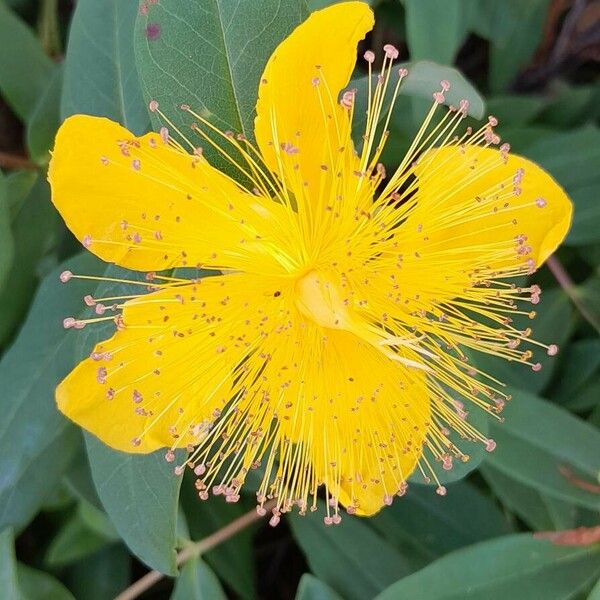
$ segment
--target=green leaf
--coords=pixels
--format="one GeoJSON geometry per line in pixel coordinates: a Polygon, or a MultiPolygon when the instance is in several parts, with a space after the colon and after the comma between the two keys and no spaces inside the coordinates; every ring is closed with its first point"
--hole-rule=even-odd
{"type": "Polygon", "coordinates": [[[315,577],[309,574],[304,574],[300,580],[296,594],[295,600],[341,600],[340,596],[324,583],[315,577]]]}
{"type": "Polygon", "coordinates": [[[39,99],[27,122],[26,133],[26,138],[29,155],[32,161],[40,165],[46,164],[49,159],[49,152],[52,147],[56,133],[60,123],[60,98],[62,90],[63,74],[62,67],[56,67],[47,85],[39,99]]]}
{"type": "Polygon", "coordinates": [[[0,588],[5,600],[24,600],[18,586],[16,559],[15,559],[13,534],[11,529],[6,529],[0,533],[0,588]]]}
{"type": "Polygon", "coordinates": [[[28,600],[76,600],[71,593],[66,587],[51,575],[45,572],[35,569],[23,564],[17,564],[17,571],[18,583],[24,597],[28,600]]]}
{"type": "Polygon", "coordinates": [[[69,568],[67,578],[69,586],[78,600],[112,600],[127,587],[131,579],[131,573],[130,556],[122,545],[113,544],[95,553],[69,568]]]}
{"type": "Polygon", "coordinates": [[[506,508],[514,513],[533,529],[539,531],[557,529],[557,525],[548,503],[544,501],[544,497],[535,489],[521,483],[489,464],[483,464],[479,470],[495,494],[506,508]]]}
{"type": "Polygon", "coordinates": [[[45,561],[49,567],[58,568],[72,563],[82,559],[92,554],[112,541],[101,535],[89,527],[82,517],[80,512],[76,511],[72,516],[65,524],[52,541],[47,551],[45,561]]]}
{"type": "Polygon", "coordinates": [[[114,527],[105,512],[99,509],[92,504],[82,499],[77,507],[77,516],[81,522],[85,526],[96,535],[108,541],[118,541],[119,537],[114,527]]]}
{"type": "MultiPolygon", "coordinates": [[[[510,95],[499,95],[487,99],[487,108],[489,113],[497,118],[499,122],[499,126],[498,130],[502,135],[506,126],[521,126],[530,123],[543,109],[546,103],[543,98],[534,96],[510,95]]],[[[510,142],[510,138],[506,139],[510,142]]]]}
{"type": "MultiPolygon", "coordinates": [[[[492,91],[501,91],[508,87],[527,64],[537,47],[543,32],[543,24],[546,16],[549,0],[530,0],[525,3],[520,2],[516,7],[517,0],[497,4],[513,4],[510,17],[512,21],[507,33],[502,36],[494,37],[494,43],[490,46],[489,67],[489,83],[492,91]]],[[[497,23],[493,23],[492,28],[497,27],[497,23]]]]}
{"type": "MultiPolygon", "coordinates": [[[[570,300],[559,287],[543,291],[539,305],[527,307],[521,310],[534,310],[537,316],[532,320],[524,315],[516,315],[513,319],[512,326],[520,330],[530,327],[533,332],[530,338],[548,345],[555,344],[561,349],[572,333],[574,322],[574,313],[570,300]]],[[[505,384],[521,388],[531,392],[540,392],[545,389],[559,363],[558,357],[549,356],[544,349],[531,346],[533,353],[532,363],[538,362],[543,366],[540,372],[534,372],[530,366],[490,355],[479,353],[471,353],[472,360],[480,370],[495,378],[505,384]]]]}
{"type": "Polygon", "coordinates": [[[509,533],[510,528],[506,519],[495,503],[471,484],[463,481],[451,484],[445,497],[440,497],[431,489],[418,486],[410,486],[406,495],[396,500],[392,506],[385,509],[370,519],[370,524],[395,546],[404,550],[403,554],[419,560],[421,566],[455,549],[489,538],[509,533]]]}
{"type": "MultiPolygon", "coordinates": [[[[4,346],[15,328],[26,312],[38,281],[37,269],[41,259],[56,240],[58,228],[58,217],[50,201],[48,184],[39,177],[23,203],[12,217],[13,221],[12,227],[15,246],[15,256],[18,256],[18,261],[14,261],[8,275],[8,284],[0,293],[0,347],[4,346]]],[[[11,178],[7,178],[9,185],[9,195],[11,192],[11,178]]]]}
{"type": "Polygon", "coordinates": [[[598,580],[591,591],[588,597],[587,596],[587,600],[600,600],[600,579],[598,579],[598,580]]]}
{"type": "Polygon", "coordinates": [[[599,570],[598,547],[566,546],[555,545],[548,541],[535,539],[530,534],[520,534],[490,540],[454,552],[436,561],[415,574],[399,581],[378,596],[376,600],[394,600],[401,598],[420,600],[503,600],[507,598],[561,600],[568,598],[599,570]]]}
{"type": "Polygon", "coordinates": [[[54,66],[49,57],[45,55],[37,38],[27,25],[10,10],[4,3],[0,2],[0,39],[2,40],[3,56],[0,62],[0,90],[5,100],[13,110],[23,121],[27,121],[37,106],[38,100],[43,93],[52,77],[54,66]]]}
{"type": "Polygon", "coordinates": [[[600,340],[595,337],[578,341],[570,345],[562,356],[559,373],[554,386],[551,391],[553,400],[574,411],[590,409],[596,405],[598,397],[589,392],[597,388],[598,376],[600,369],[600,340]]]}
{"type": "Polygon", "coordinates": [[[576,477],[597,484],[600,470],[600,433],[588,424],[555,405],[526,392],[512,389],[513,398],[507,405],[503,414],[505,421],[501,424],[491,423],[490,432],[497,443],[497,449],[490,454],[486,462],[508,476],[543,493],[576,505],[597,510],[600,506],[600,496],[573,484],[564,474],[565,468],[573,471],[576,477]]]}
{"type": "Polygon", "coordinates": [[[327,527],[323,523],[325,508],[321,502],[318,511],[305,516],[291,515],[288,521],[295,539],[304,553],[312,572],[348,600],[362,600],[370,598],[384,589],[399,577],[408,574],[412,570],[407,560],[388,542],[369,527],[361,518],[343,515],[340,525],[327,527]]]}
{"type": "Polygon", "coordinates": [[[10,207],[8,199],[8,192],[4,174],[0,170],[0,291],[2,290],[6,282],[11,267],[13,263],[14,251],[14,241],[11,229],[10,207]]]}
{"type": "Polygon", "coordinates": [[[22,170],[20,171],[14,171],[5,175],[6,191],[6,198],[10,211],[11,221],[14,221],[23,203],[31,191],[38,177],[37,172],[32,170],[22,170]]]}
{"type": "Polygon", "coordinates": [[[3,417],[0,424],[0,529],[8,525],[22,527],[31,519],[53,487],[60,481],[78,446],[78,433],[56,409],[54,398],[54,388],[75,364],[74,345],[76,333],[63,330],[62,319],[68,314],[77,313],[86,286],[85,282],[74,281],[68,287],[59,283],[58,275],[65,267],[96,275],[100,270],[100,262],[90,254],[73,259],[47,277],[40,287],[29,315],[15,343],[6,353],[0,363],[0,407],[3,417]]]}
{"type": "Polygon", "coordinates": [[[171,600],[226,600],[227,597],[223,591],[217,577],[204,562],[197,558],[193,558],[184,565],[176,582],[175,588],[171,596],[171,600]]]}
{"type": "Polygon", "coordinates": [[[444,64],[452,64],[458,50],[462,44],[467,32],[467,21],[465,11],[465,3],[461,0],[404,0],[406,19],[406,34],[411,60],[430,60],[444,64]]]}
{"type": "Polygon", "coordinates": [[[95,437],[86,433],[86,443],[92,474],[100,499],[119,535],[135,555],[149,566],[166,574],[175,575],[177,571],[175,560],[177,506],[181,477],[175,476],[172,466],[164,460],[164,451],[146,455],[127,454],[110,449],[95,437]]]}
{"type": "MultiPolygon", "coordinates": [[[[135,37],[136,59],[146,99],[155,99],[160,103],[161,109],[177,128],[185,132],[192,121],[178,109],[182,103],[187,103],[195,110],[201,112],[222,130],[232,130],[253,140],[253,124],[259,79],[266,63],[275,47],[300,23],[305,15],[304,3],[299,0],[255,0],[251,2],[232,2],[228,0],[161,0],[160,3],[147,2],[147,13],[138,18],[135,37]]],[[[217,156],[210,148],[206,148],[207,154],[217,156]]]]}
{"type": "MultiPolygon", "coordinates": [[[[204,555],[203,558],[232,589],[243,598],[250,600],[256,596],[254,583],[255,575],[253,551],[253,538],[251,529],[247,528],[237,533],[235,537],[222,543],[204,555]]],[[[239,503],[225,503],[222,498],[214,497],[205,502],[199,499],[191,478],[185,478],[181,491],[181,503],[185,512],[190,533],[192,539],[199,540],[217,531],[245,513],[247,509],[239,503]]]]}
{"type": "Polygon", "coordinates": [[[100,3],[93,0],[78,0],[72,20],[65,62],[64,83],[61,110],[62,118],[79,113],[108,117],[123,124],[136,134],[144,133],[149,127],[148,115],[139,84],[133,53],[133,30],[139,2],[123,2],[119,0],[104,0],[100,3]]]}
{"type": "Polygon", "coordinates": [[[571,86],[562,81],[555,81],[551,87],[552,100],[539,116],[539,121],[557,127],[571,127],[593,121],[598,115],[598,101],[600,92],[597,86],[571,86]]]}

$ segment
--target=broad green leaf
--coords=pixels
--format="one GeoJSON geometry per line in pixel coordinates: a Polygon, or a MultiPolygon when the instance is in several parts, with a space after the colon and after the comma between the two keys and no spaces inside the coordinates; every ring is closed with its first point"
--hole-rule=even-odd
{"type": "Polygon", "coordinates": [[[587,596],[587,600],[600,600],[600,579],[598,579],[598,580],[591,591],[588,597],[587,596]]]}
{"type": "Polygon", "coordinates": [[[171,465],[164,460],[164,451],[146,455],[125,454],[111,449],[94,437],[86,433],[86,444],[93,478],[101,501],[111,520],[124,542],[139,559],[151,567],[169,575],[176,574],[175,555],[177,506],[181,477],[176,476],[171,465]]]}
{"type": "Polygon", "coordinates": [[[26,133],[26,138],[29,155],[32,161],[43,166],[50,159],[49,152],[52,147],[56,133],[60,123],[60,98],[62,90],[63,74],[62,67],[56,67],[47,85],[39,99],[27,122],[26,133]]]}
{"type": "Polygon", "coordinates": [[[24,599],[19,589],[17,575],[17,568],[14,550],[14,540],[12,530],[9,527],[0,533],[0,586],[3,596],[6,600],[24,600],[24,599]]]}
{"type": "MultiPolygon", "coordinates": [[[[241,597],[250,600],[256,596],[254,585],[255,574],[252,539],[252,529],[246,528],[230,540],[223,542],[202,557],[220,577],[241,597]]],[[[199,499],[191,478],[185,478],[181,490],[181,503],[185,512],[191,538],[196,541],[213,533],[244,514],[247,509],[239,503],[226,503],[222,497],[213,497],[204,502],[199,499]]]]}
{"type": "Polygon", "coordinates": [[[597,483],[600,470],[600,432],[588,424],[555,405],[526,392],[512,389],[513,398],[507,405],[503,415],[505,419],[503,424],[490,424],[490,433],[497,443],[497,449],[489,455],[486,462],[508,476],[543,493],[576,505],[597,510],[600,506],[600,496],[573,484],[565,474],[565,469],[572,471],[575,477],[591,483],[597,483]]]}
{"type": "Polygon", "coordinates": [[[555,384],[552,388],[551,393],[553,400],[574,411],[590,409],[596,406],[599,395],[593,395],[593,390],[597,388],[600,377],[600,340],[596,338],[590,338],[576,341],[568,347],[562,358],[558,375],[555,384]]]}
{"type": "Polygon", "coordinates": [[[75,258],[47,277],[41,285],[27,319],[15,343],[4,355],[0,364],[0,409],[3,416],[0,427],[0,529],[8,525],[22,527],[32,518],[53,486],[59,482],[79,445],[77,432],[56,409],[53,389],[75,364],[74,345],[76,333],[63,330],[62,320],[65,316],[78,312],[86,285],[74,280],[69,286],[61,285],[57,276],[65,267],[93,274],[100,273],[101,265],[91,254],[75,258]]]}
{"type": "MultiPolygon", "coordinates": [[[[528,311],[535,311],[536,315],[533,320],[524,315],[516,315],[513,319],[512,326],[520,330],[524,330],[529,327],[533,332],[530,338],[548,345],[556,344],[561,350],[573,331],[574,319],[574,311],[568,296],[559,288],[554,288],[543,291],[539,305],[529,305],[523,302],[521,310],[528,311]]],[[[547,351],[539,347],[523,343],[522,348],[528,347],[534,352],[530,362],[534,363],[538,362],[543,366],[540,372],[534,372],[530,366],[490,355],[475,352],[471,353],[472,360],[479,369],[505,384],[521,388],[528,391],[538,393],[545,389],[559,363],[560,351],[558,356],[548,356],[547,351]]]]}
{"type": "Polygon", "coordinates": [[[304,574],[301,578],[296,593],[295,600],[341,600],[341,597],[327,585],[315,577],[309,574],[304,574]]]}
{"type": "Polygon", "coordinates": [[[31,191],[38,177],[38,172],[31,170],[22,170],[20,171],[14,171],[5,175],[6,191],[6,198],[10,211],[11,221],[14,221],[23,203],[31,191]]]}
{"type": "Polygon", "coordinates": [[[61,104],[61,113],[63,118],[79,113],[108,117],[123,124],[137,135],[149,130],[149,122],[138,79],[133,53],[133,30],[139,2],[116,0],[104,0],[100,3],[93,0],[78,0],[72,20],[65,62],[63,94],[61,104]]]}
{"type": "Polygon", "coordinates": [[[112,544],[68,568],[67,581],[77,600],[112,600],[129,585],[131,578],[131,558],[123,546],[112,544]]]}
{"type": "MultiPolygon", "coordinates": [[[[487,99],[487,109],[489,113],[497,118],[499,122],[498,130],[502,135],[506,126],[518,126],[525,125],[533,121],[536,117],[543,109],[546,102],[543,98],[536,96],[510,95],[499,95],[487,99]]],[[[510,138],[506,140],[510,143],[510,138]]]]}
{"type": "Polygon", "coordinates": [[[66,587],[51,575],[45,572],[35,569],[23,564],[17,564],[17,570],[18,584],[23,596],[27,600],[76,600],[71,593],[66,587]]]}
{"type": "Polygon", "coordinates": [[[600,275],[600,271],[598,271],[598,275],[594,275],[590,277],[581,284],[576,286],[573,290],[579,304],[585,312],[586,319],[595,330],[600,333],[600,275]]]}
{"type": "Polygon", "coordinates": [[[600,567],[598,546],[566,546],[556,545],[548,541],[535,539],[528,533],[503,537],[483,542],[454,552],[438,560],[416,573],[399,581],[378,596],[376,600],[395,600],[399,599],[426,600],[503,600],[507,598],[524,599],[565,600],[597,573],[600,567]]]}
{"type": "Polygon", "coordinates": [[[483,464],[479,470],[494,493],[506,508],[515,514],[533,529],[538,531],[558,529],[555,519],[555,515],[551,511],[549,504],[544,501],[544,497],[537,490],[522,483],[505,474],[489,464],[483,464]]]}
{"type": "MultiPolygon", "coordinates": [[[[489,67],[489,83],[492,91],[501,91],[508,87],[516,77],[520,70],[526,67],[529,60],[535,51],[542,36],[544,20],[550,0],[530,0],[527,2],[518,4],[516,23],[512,24],[507,35],[495,38],[495,42],[490,46],[489,67]]],[[[514,0],[510,4],[516,5],[514,0]]],[[[498,25],[493,23],[492,27],[498,25]]]]}
{"type": "Polygon", "coordinates": [[[588,122],[592,122],[598,115],[598,101],[600,97],[600,91],[597,85],[583,86],[571,86],[562,81],[555,81],[551,87],[552,100],[539,116],[540,121],[556,127],[572,127],[588,122]]]}
{"type": "MultiPolygon", "coordinates": [[[[228,0],[161,0],[161,3],[147,2],[136,24],[135,46],[137,64],[146,100],[157,100],[162,110],[175,126],[185,132],[191,122],[179,109],[182,103],[188,104],[223,130],[232,130],[252,139],[254,114],[259,80],[265,65],[273,50],[302,20],[305,15],[304,3],[299,0],[255,0],[251,2],[232,2],[228,0]]],[[[210,148],[204,148],[209,155],[217,156],[210,148]]]]}
{"type": "MultiPolygon", "coordinates": [[[[8,274],[7,285],[0,292],[0,347],[3,347],[27,311],[38,281],[38,266],[43,256],[56,241],[59,224],[57,214],[49,200],[49,186],[39,177],[26,198],[13,216],[12,228],[15,246],[15,256],[18,256],[18,261],[14,261],[8,274]]],[[[11,193],[11,185],[10,178],[6,178],[9,182],[9,193],[11,193]]]]}
{"type": "Polygon", "coordinates": [[[76,511],[60,530],[54,538],[48,548],[45,559],[46,564],[50,567],[57,568],[73,563],[90,555],[109,544],[113,540],[109,539],[90,528],[81,515],[80,511],[76,511]]]}
{"type": "Polygon", "coordinates": [[[439,497],[433,489],[410,485],[406,496],[396,499],[391,507],[386,508],[370,519],[370,524],[395,546],[403,549],[406,556],[417,559],[421,566],[453,550],[489,538],[509,533],[510,528],[505,517],[494,502],[470,483],[463,481],[449,485],[446,497],[439,497]]]}
{"type": "Polygon", "coordinates": [[[102,505],[98,497],[91,474],[87,453],[85,451],[79,453],[72,462],[68,471],[65,477],[65,481],[68,488],[73,492],[75,496],[97,509],[102,510],[102,505]]]}
{"type": "Polygon", "coordinates": [[[105,512],[85,500],[81,500],[78,506],[76,515],[81,522],[91,531],[98,536],[108,541],[118,541],[119,537],[114,527],[105,512]]]}
{"type": "Polygon", "coordinates": [[[13,263],[14,249],[14,241],[11,229],[10,207],[8,199],[8,187],[6,183],[4,174],[0,170],[0,292],[4,287],[11,267],[13,263]]]}
{"type": "Polygon", "coordinates": [[[8,8],[4,3],[0,2],[0,35],[3,50],[0,62],[0,92],[15,113],[24,121],[28,120],[35,109],[39,98],[44,92],[52,76],[54,66],[49,57],[45,55],[37,38],[27,25],[8,8]]]}
{"type": "Polygon", "coordinates": [[[457,52],[466,36],[468,23],[465,12],[465,3],[461,0],[404,0],[406,19],[406,34],[411,60],[430,60],[444,64],[452,64],[457,52]]]}
{"type": "Polygon", "coordinates": [[[176,581],[175,588],[171,596],[171,600],[226,600],[227,597],[223,591],[217,577],[203,561],[197,558],[193,558],[186,563],[181,570],[180,574],[176,581]]]}
{"type": "MultiPolygon", "coordinates": [[[[469,458],[464,462],[454,458],[451,470],[445,470],[440,461],[437,461],[429,448],[424,448],[424,455],[435,474],[435,478],[426,466],[424,467],[425,475],[417,468],[409,478],[409,483],[426,484],[432,486],[437,486],[439,481],[442,485],[460,480],[473,470],[477,468],[487,455],[484,443],[462,439],[456,431],[451,430],[449,437],[450,441],[464,453],[469,458]]],[[[488,436],[488,415],[482,409],[465,400],[465,409],[468,413],[467,421],[484,436],[488,436]]]]}
{"type": "Polygon", "coordinates": [[[362,600],[372,597],[399,578],[411,572],[411,568],[406,558],[381,536],[370,528],[362,518],[344,515],[339,525],[326,527],[323,522],[325,507],[321,502],[317,513],[310,513],[303,517],[293,514],[288,521],[295,539],[304,553],[312,572],[320,579],[329,585],[344,598],[348,600],[362,600]]]}

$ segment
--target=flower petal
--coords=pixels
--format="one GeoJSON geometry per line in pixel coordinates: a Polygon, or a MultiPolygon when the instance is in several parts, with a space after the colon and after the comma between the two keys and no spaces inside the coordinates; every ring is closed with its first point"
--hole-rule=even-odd
{"type": "Polygon", "coordinates": [[[338,94],[349,82],[356,60],[357,44],[373,26],[373,13],[365,2],[343,2],[313,13],[282,42],[274,52],[267,64],[260,84],[254,133],[265,162],[275,172],[279,172],[291,186],[299,179],[296,170],[300,173],[300,185],[318,191],[323,170],[335,170],[339,160],[353,163],[355,159],[347,110],[343,109],[338,102],[338,94]]]}
{"type": "MultiPolygon", "coordinates": [[[[285,385],[283,398],[277,410],[278,440],[282,448],[289,439],[300,448],[294,453],[286,452],[280,459],[280,467],[275,480],[284,481],[292,498],[303,498],[313,481],[325,484],[328,495],[362,516],[373,514],[402,489],[421,456],[423,442],[429,429],[430,410],[429,395],[423,371],[408,368],[388,358],[383,352],[347,331],[321,328],[300,319],[297,332],[286,339],[280,340],[264,373],[265,379],[276,382],[282,378],[285,385]],[[298,476],[309,471],[311,478],[298,476]]],[[[278,387],[273,385],[271,396],[278,387]]]]}
{"type": "Polygon", "coordinates": [[[414,223],[422,224],[418,237],[427,242],[415,244],[426,252],[429,246],[446,253],[457,250],[453,259],[468,269],[474,260],[482,258],[497,268],[520,264],[531,259],[538,268],[565,238],[571,222],[572,205],[567,195],[556,181],[538,165],[520,156],[510,154],[505,157],[496,149],[469,147],[462,149],[454,147],[431,150],[431,160],[426,156],[413,171],[418,179],[417,205],[404,226],[409,230],[414,223]],[[520,251],[521,244],[515,242],[515,238],[524,234],[528,252],[520,251]],[[504,247],[504,255],[498,250],[504,247]]]}
{"type": "Polygon", "coordinates": [[[206,431],[206,427],[231,398],[235,367],[252,348],[255,340],[243,334],[259,327],[263,308],[273,296],[271,282],[252,276],[233,274],[206,278],[183,286],[168,287],[126,303],[123,314],[123,327],[112,338],[97,345],[89,358],[80,363],[56,389],[57,406],[65,415],[115,449],[130,452],[150,452],[159,448],[199,443],[206,431]],[[239,298],[249,298],[246,303],[239,298]]]}
{"type": "Polygon", "coordinates": [[[274,202],[247,193],[199,156],[193,156],[177,150],[167,143],[166,134],[150,133],[137,139],[126,129],[108,119],[78,115],[68,118],[58,132],[49,171],[53,202],[76,237],[102,259],[131,269],[156,270],[179,266],[210,266],[240,268],[255,263],[257,255],[270,260],[263,244],[281,229],[281,210],[274,202]]]}

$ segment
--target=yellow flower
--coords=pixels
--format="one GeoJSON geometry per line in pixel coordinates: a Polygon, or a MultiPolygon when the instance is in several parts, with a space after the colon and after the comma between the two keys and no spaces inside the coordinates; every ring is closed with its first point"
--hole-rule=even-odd
{"type": "MultiPolygon", "coordinates": [[[[186,464],[195,471],[200,498],[206,499],[209,488],[235,502],[248,472],[262,463],[264,477],[257,495],[260,513],[267,497],[277,498],[271,524],[295,504],[302,513],[315,507],[317,491],[323,485],[328,501],[325,523],[339,523],[341,505],[349,512],[369,516],[405,492],[407,479],[416,468],[433,477],[429,455],[446,468],[467,457],[447,438],[451,429],[492,449],[494,445],[465,420],[470,405],[497,415],[506,399],[499,382],[483,377],[468,363],[464,351],[477,350],[540,368],[528,348],[530,331],[513,328],[511,316],[529,312],[540,296],[537,285],[519,289],[507,279],[533,272],[556,248],[568,231],[572,205],[561,188],[540,168],[499,145],[492,117],[479,131],[460,130],[467,106],[442,108],[448,83],[443,80],[421,130],[393,174],[378,164],[398,89],[407,72],[393,65],[397,50],[385,45],[382,71],[369,92],[367,126],[358,152],[350,139],[355,92],[344,92],[354,67],[357,44],[373,26],[373,14],[365,3],[347,2],[314,13],[275,49],[259,85],[254,145],[239,135],[220,133],[225,155],[240,175],[238,182],[209,165],[197,143],[210,144],[217,129],[187,105],[180,107],[196,119],[189,152],[164,129],[138,138],[110,120],[78,115],[66,120],[58,134],[49,173],[54,203],[77,238],[100,258],[130,269],[155,272],[178,267],[199,267],[223,273],[195,281],[150,274],[152,292],[115,298],[87,300],[101,316],[87,321],[67,319],[65,325],[79,327],[100,319],[116,319],[117,333],[102,343],[56,389],[59,410],[117,450],[146,453],[165,447],[170,462],[176,448],[188,448],[186,464]]],[[[154,100],[149,105],[172,128],[159,106],[154,100]]],[[[371,74],[374,53],[364,54],[371,74]]]]}

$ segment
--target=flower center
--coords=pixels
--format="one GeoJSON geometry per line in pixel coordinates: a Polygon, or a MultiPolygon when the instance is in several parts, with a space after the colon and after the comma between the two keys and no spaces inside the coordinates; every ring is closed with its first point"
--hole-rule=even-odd
{"type": "Polygon", "coordinates": [[[342,329],[347,330],[352,329],[352,318],[347,307],[347,300],[343,299],[339,286],[321,272],[313,270],[299,279],[296,283],[296,305],[302,314],[321,326],[334,329],[342,329]]]}

